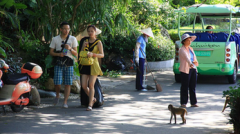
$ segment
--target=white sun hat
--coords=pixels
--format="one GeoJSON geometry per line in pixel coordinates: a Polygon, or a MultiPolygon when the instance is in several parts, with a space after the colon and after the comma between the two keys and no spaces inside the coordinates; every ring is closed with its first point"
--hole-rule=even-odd
{"type": "Polygon", "coordinates": [[[141,30],[141,32],[153,38],[154,38],[153,32],[152,32],[151,28],[148,28],[141,30]]]}
{"type": "MultiPolygon", "coordinates": [[[[87,30],[87,28],[83,31],[82,36],[88,37],[89,36],[87,30]]],[[[96,35],[102,34],[101,33],[102,31],[96,27],[96,35]]]]}
{"type": "Polygon", "coordinates": [[[196,38],[197,37],[193,35],[191,36],[188,34],[183,34],[181,38],[181,43],[184,44],[182,42],[186,39],[190,37],[191,38],[191,42],[193,42],[196,38]]]}

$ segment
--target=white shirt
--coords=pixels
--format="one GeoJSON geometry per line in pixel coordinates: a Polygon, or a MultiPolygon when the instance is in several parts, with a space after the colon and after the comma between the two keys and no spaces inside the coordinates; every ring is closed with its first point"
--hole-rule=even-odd
{"type": "MultiPolygon", "coordinates": [[[[65,40],[62,39],[60,35],[53,37],[52,41],[49,47],[55,49],[57,51],[61,51],[62,49],[61,45],[63,44],[62,41],[66,42],[65,41],[65,40]]],[[[66,44],[70,45],[71,48],[77,47],[78,45],[77,39],[73,36],[69,35],[69,38],[66,44]]],[[[69,58],[73,58],[71,53],[72,52],[68,51],[66,56],[71,57],[69,58]]]]}

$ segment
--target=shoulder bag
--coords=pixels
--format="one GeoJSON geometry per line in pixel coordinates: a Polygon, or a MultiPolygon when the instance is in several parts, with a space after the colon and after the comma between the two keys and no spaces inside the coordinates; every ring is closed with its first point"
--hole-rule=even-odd
{"type": "MultiPolygon", "coordinates": [[[[67,56],[61,57],[57,56],[56,59],[56,64],[54,65],[63,66],[73,66],[74,61],[73,60],[73,59],[67,56]]],[[[64,43],[61,45],[62,49],[62,50],[57,52],[57,53],[61,52],[59,53],[63,52],[64,47],[65,49],[65,44],[66,44],[69,38],[69,35],[68,35],[64,43]]]]}
{"type": "MultiPolygon", "coordinates": [[[[94,60],[92,57],[88,57],[87,55],[89,52],[90,51],[86,51],[84,48],[84,51],[80,51],[79,58],[79,64],[87,66],[89,66],[93,64],[94,60]]],[[[100,40],[97,40],[94,44],[90,46],[90,48],[94,47],[100,40]]]]}

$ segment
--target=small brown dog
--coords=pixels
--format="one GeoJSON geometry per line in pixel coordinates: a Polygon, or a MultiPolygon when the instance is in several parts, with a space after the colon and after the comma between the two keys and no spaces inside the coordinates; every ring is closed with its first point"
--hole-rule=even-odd
{"type": "Polygon", "coordinates": [[[176,123],[176,115],[181,115],[182,119],[183,122],[180,124],[186,124],[186,120],[184,116],[185,116],[185,113],[187,116],[187,110],[184,108],[177,108],[172,106],[174,105],[170,104],[168,105],[168,109],[171,113],[170,124],[171,124],[172,117],[174,116],[175,120],[175,125],[176,123]]]}
{"type": "Polygon", "coordinates": [[[224,106],[222,112],[224,112],[226,108],[226,107],[230,100],[230,96],[228,95],[226,95],[226,98],[224,106]]]}

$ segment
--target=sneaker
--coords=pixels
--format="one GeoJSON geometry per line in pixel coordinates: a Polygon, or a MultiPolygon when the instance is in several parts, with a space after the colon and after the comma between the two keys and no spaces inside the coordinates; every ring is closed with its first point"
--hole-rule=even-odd
{"type": "Polygon", "coordinates": [[[59,102],[59,98],[55,98],[53,101],[53,105],[56,106],[59,102]]]}
{"type": "Polygon", "coordinates": [[[142,89],[138,91],[142,91],[145,92],[149,90],[146,89],[142,89]]]}
{"type": "Polygon", "coordinates": [[[68,108],[68,105],[67,104],[63,104],[63,108],[68,108]]]}

